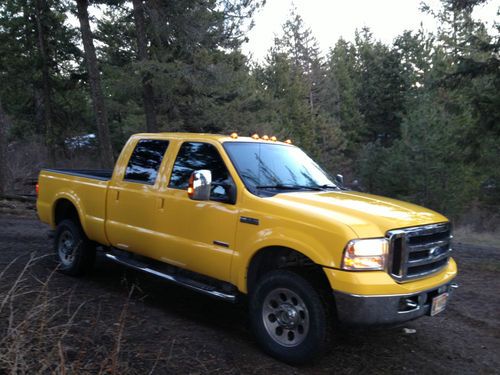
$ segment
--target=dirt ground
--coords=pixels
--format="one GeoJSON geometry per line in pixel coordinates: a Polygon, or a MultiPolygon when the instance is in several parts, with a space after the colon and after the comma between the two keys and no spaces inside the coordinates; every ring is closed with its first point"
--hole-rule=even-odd
{"type": "Polygon", "coordinates": [[[355,374],[361,373],[390,374],[500,374],[500,249],[455,243],[454,249],[460,272],[457,281],[460,285],[446,311],[433,318],[423,317],[402,327],[380,330],[338,331],[327,355],[311,366],[292,367],[272,359],[260,351],[250,331],[244,303],[235,305],[221,302],[113,264],[99,257],[94,271],[83,278],[73,278],[55,272],[50,256],[53,247],[47,235],[48,227],[38,221],[33,213],[21,215],[15,210],[4,210],[0,209],[0,373],[54,373],[221,374],[355,374]],[[405,333],[404,327],[417,331],[413,333],[405,333]],[[25,267],[32,256],[38,258],[25,267]]]}

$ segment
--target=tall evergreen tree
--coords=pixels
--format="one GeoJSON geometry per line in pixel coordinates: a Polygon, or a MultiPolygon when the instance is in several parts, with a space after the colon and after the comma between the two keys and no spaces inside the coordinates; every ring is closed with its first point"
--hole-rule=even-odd
{"type": "Polygon", "coordinates": [[[50,164],[55,164],[56,155],[55,154],[55,142],[52,105],[53,107],[51,78],[49,64],[49,54],[47,37],[48,29],[46,23],[47,18],[50,11],[49,6],[46,0],[35,0],[35,14],[38,38],[38,48],[40,59],[40,64],[42,80],[42,89],[41,93],[43,106],[43,116],[46,142],[49,152],[49,160],[50,164]]]}
{"type": "Polygon", "coordinates": [[[0,77],[2,82],[0,93],[5,111],[11,116],[13,125],[11,131],[18,139],[27,139],[35,134],[49,148],[53,166],[56,151],[64,148],[63,135],[86,122],[82,119],[80,102],[78,83],[78,73],[80,61],[80,54],[76,44],[75,29],[67,23],[68,3],[52,0],[29,1],[25,0],[7,0],[0,5],[0,77]]]}
{"type": "Polygon", "coordinates": [[[358,53],[358,59],[361,85],[359,87],[360,110],[366,123],[366,129],[369,135],[363,140],[368,141],[380,140],[385,145],[390,145],[393,140],[398,138],[400,133],[400,127],[405,105],[404,99],[407,88],[405,80],[401,73],[402,69],[401,62],[396,51],[373,39],[371,32],[366,28],[356,34],[356,46],[358,53]]]}
{"type": "MultiPolygon", "coordinates": [[[[139,62],[146,63],[149,61],[149,55],[147,45],[146,22],[145,17],[143,0],[133,0],[133,9],[135,25],[135,29],[137,38],[137,53],[139,62]]],[[[145,73],[142,78],[142,85],[144,109],[146,117],[146,128],[148,132],[157,132],[158,130],[157,122],[156,118],[155,99],[153,86],[151,81],[152,77],[150,73],[145,73]]]]}
{"type": "Polygon", "coordinates": [[[257,1],[217,1],[171,0],[167,2],[151,0],[143,3],[147,58],[140,59],[144,52],[137,43],[137,22],[125,13],[117,17],[120,11],[113,9],[112,17],[100,21],[97,35],[104,44],[100,49],[104,70],[110,73],[106,75],[106,85],[113,91],[111,116],[112,126],[122,128],[124,138],[130,133],[139,130],[134,124],[138,122],[137,104],[136,97],[139,92],[144,105],[149,104],[154,105],[158,129],[165,130],[219,131],[237,126],[230,124],[229,119],[235,116],[227,109],[238,108],[241,95],[249,89],[248,69],[246,60],[238,49],[241,43],[243,24],[261,2],[257,1]],[[151,85],[152,99],[144,100],[144,84],[151,85]],[[124,44],[116,46],[117,35],[122,38],[124,44]],[[125,55],[138,62],[127,63],[125,55]],[[131,34],[134,40],[128,40],[131,34]]]}
{"type": "Polygon", "coordinates": [[[357,52],[355,46],[343,39],[339,39],[334,47],[330,52],[328,58],[325,81],[322,90],[323,109],[339,123],[341,128],[345,134],[348,142],[347,148],[351,157],[355,157],[359,148],[359,143],[367,137],[367,131],[365,122],[360,107],[360,100],[359,95],[362,85],[357,59],[357,52]]]}
{"type": "Polygon", "coordinates": [[[90,27],[88,11],[88,0],[76,0],[77,6],[77,14],[80,24],[81,31],[85,54],[85,58],[88,70],[90,87],[99,141],[101,166],[108,168],[113,166],[114,157],[110,138],[107,113],[101,84],[100,73],[98,67],[92,32],[90,27]]]}
{"type": "Polygon", "coordinates": [[[274,48],[280,53],[284,53],[292,60],[294,73],[303,77],[307,86],[307,93],[310,109],[309,111],[312,115],[319,100],[318,98],[321,85],[323,81],[323,63],[316,38],[314,37],[310,28],[306,27],[301,16],[298,14],[296,9],[292,9],[289,19],[283,24],[283,36],[275,38],[274,48]]]}
{"type": "Polygon", "coordinates": [[[327,102],[322,98],[325,74],[323,61],[320,56],[316,41],[309,28],[305,26],[301,17],[292,10],[290,18],[283,26],[283,33],[277,38],[266,59],[266,64],[258,72],[258,76],[266,92],[274,103],[271,107],[275,110],[274,116],[270,116],[270,121],[279,129],[321,162],[326,168],[338,171],[339,165],[344,165],[345,138],[336,119],[325,111],[324,106],[327,102]]]}

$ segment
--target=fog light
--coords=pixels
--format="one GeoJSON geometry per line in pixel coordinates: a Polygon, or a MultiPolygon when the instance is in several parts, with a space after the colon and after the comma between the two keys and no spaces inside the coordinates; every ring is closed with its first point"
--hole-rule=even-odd
{"type": "Polygon", "coordinates": [[[399,304],[399,311],[402,312],[406,312],[418,309],[419,305],[419,300],[418,296],[413,296],[411,297],[404,297],[400,299],[399,304]]]}

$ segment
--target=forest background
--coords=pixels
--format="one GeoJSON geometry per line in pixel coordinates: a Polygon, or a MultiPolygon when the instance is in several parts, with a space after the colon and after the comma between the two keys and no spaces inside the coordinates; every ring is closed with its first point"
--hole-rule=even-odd
{"type": "Polygon", "coordinates": [[[255,13],[265,0],[3,0],[0,5],[0,194],[23,193],[42,167],[110,168],[128,137],[136,132],[181,131],[273,135],[281,139],[290,138],[333,174],[344,173],[348,187],[414,202],[445,213],[460,224],[471,225],[476,231],[495,230],[500,224],[500,25],[497,21],[492,29],[472,16],[474,9],[488,0],[442,0],[440,9],[431,9],[423,3],[421,11],[431,13],[439,25],[436,31],[405,31],[390,44],[380,42],[367,28],[358,29],[352,42],[340,38],[329,51],[321,51],[314,36],[295,9],[291,13],[263,62],[254,62],[241,52],[255,13]],[[89,15],[89,7],[99,7],[98,17],[89,15]]]}

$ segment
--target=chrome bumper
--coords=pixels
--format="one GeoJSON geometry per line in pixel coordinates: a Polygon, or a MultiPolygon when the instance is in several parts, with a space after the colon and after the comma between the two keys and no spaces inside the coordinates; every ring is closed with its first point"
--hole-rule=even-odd
{"type": "Polygon", "coordinates": [[[431,309],[432,299],[440,294],[447,293],[451,296],[453,290],[459,286],[455,283],[450,282],[438,287],[417,293],[405,295],[355,295],[334,291],[338,322],[348,325],[362,326],[375,325],[393,325],[415,319],[424,315],[429,315],[431,309]]]}

